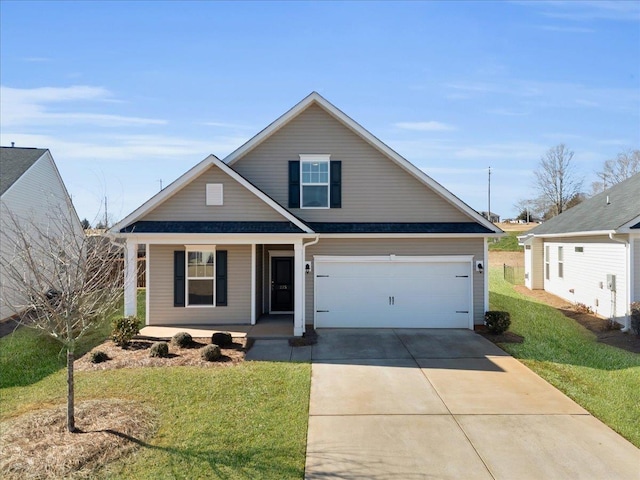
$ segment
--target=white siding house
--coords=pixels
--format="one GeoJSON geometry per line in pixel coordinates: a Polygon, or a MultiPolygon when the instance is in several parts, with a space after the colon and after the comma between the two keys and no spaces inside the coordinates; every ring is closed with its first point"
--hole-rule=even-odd
{"type": "Polygon", "coordinates": [[[628,179],[568,210],[521,236],[519,242],[525,246],[525,285],[531,289],[543,289],[575,304],[584,304],[601,316],[613,319],[626,326],[628,321],[629,307],[632,302],[640,301],[640,200],[640,173],[628,179]]]}
{"type": "MultiPolygon", "coordinates": [[[[11,241],[5,236],[10,234],[14,221],[20,224],[30,224],[45,227],[52,223],[52,212],[68,215],[77,235],[83,235],[83,230],[64,184],[49,150],[33,148],[0,147],[0,224],[3,230],[3,240],[0,250],[3,260],[9,260],[13,254],[10,250],[11,241]]],[[[22,301],[9,284],[4,270],[0,270],[0,291],[2,300],[0,304],[0,321],[17,313],[8,305],[19,305],[22,301]]]]}

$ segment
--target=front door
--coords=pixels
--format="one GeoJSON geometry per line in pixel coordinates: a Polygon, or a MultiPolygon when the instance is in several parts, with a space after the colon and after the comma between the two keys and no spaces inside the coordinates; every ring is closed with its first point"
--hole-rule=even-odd
{"type": "Polygon", "coordinates": [[[294,261],[294,257],[272,257],[271,262],[271,312],[293,312],[293,302],[294,294],[293,289],[294,261]]]}

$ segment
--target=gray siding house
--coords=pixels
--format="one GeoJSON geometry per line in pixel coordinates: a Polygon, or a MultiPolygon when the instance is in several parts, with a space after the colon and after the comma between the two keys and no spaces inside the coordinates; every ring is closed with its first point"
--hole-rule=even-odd
{"type": "MultiPolygon", "coordinates": [[[[0,251],[3,261],[12,261],[16,254],[11,251],[13,229],[16,224],[27,226],[32,225],[43,228],[53,227],[49,230],[55,235],[56,229],[52,222],[61,214],[70,219],[64,226],[70,226],[75,230],[70,234],[81,236],[84,232],[50,151],[46,149],[10,147],[0,147],[0,227],[3,231],[0,243],[0,251]]],[[[20,291],[11,284],[4,269],[0,269],[0,321],[17,313],[16,309],[23,303],[20,291]]],[[[61,236],[70,232],[60,232],[61,236]]]]}
{"type": "MultiPolygon", "coordinates": [[[[146,244],[147,325],[256,324],[263,315],[290,315],[294,335],[302,335],[307,325],[322,327],[472,328],[481,323],[488,304],[487,275],[487,240],[503,232],[322,97],[315,91],[223,160],[209,156],[112,228],[113,233],[127,240],[126,276],[134,278],[138,244],[146,244]]],[[[136,308],[135,282],[125,280],[125,313],[134,315],[136,308]]]]}
{"type": "Polygon", "coordinates": [[[627,327],[631,303],[640,299],[640,173],[630,178],[562,213],[519,237],[520,242],[525,248],[525,285],[531,289],[543,289],[573,303],[582,303],[601,316],[614,319],[627,327]]]}

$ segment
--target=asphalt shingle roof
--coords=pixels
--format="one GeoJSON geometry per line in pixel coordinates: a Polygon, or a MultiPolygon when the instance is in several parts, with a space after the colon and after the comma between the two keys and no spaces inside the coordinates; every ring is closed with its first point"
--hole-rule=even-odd
{"type": "Polygon", "coordinates": [[[475,222],[439,222],[417,223],[406,223],[386,222],[382,223],[334,222],[306,222],[316,233],[344,233],[363,234],[386,233],[426,234],[459,233],[493,233],[491,230],[475,222]]]}
{"type": "Polygon", "coordinates": [[[9,147],[0,147],[0,195],[2,195],[47,151],[46,149],[9,147]]]}
{"type": "Polygon", "coordinates": [[[120,233],[220,233],[240,233],[244,234],[261,233],[303,233],[302,230],[292,223],[288,222],[231,221],[139,221],[120,229],[120,233]]]}
{"type": "MultiPolygon", "coordinates": [[[[576,206],[549,220],[528,232],[528,234],[538,235],[596,231],[616,230],[640,215],[640,172],[626,180],[613,186],[607,190],[584,201],[576,206]]],[[[639,223],[631,228],[638,228],[639,223]]]]}

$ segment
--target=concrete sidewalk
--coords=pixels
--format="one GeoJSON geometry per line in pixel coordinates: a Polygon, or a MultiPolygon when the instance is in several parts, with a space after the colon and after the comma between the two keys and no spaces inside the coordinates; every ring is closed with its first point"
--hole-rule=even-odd
{"type": "Polygon", "coordinates": [[[313,362],[306,464],[306,478],[403,479],[433,478],[454,479],[621,479],[638,480],[640,476],[640,451],[552,386],[487,340],[468,330],[320,330],[318,344],[308,348],[313,362]]]}

